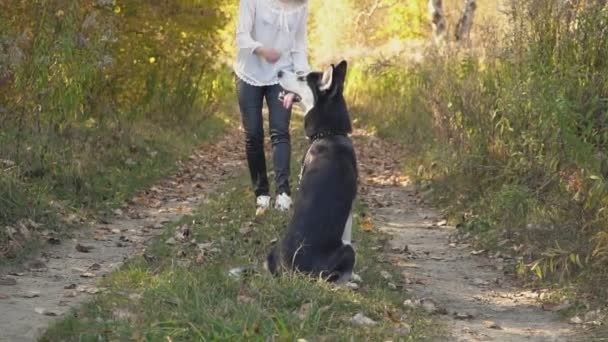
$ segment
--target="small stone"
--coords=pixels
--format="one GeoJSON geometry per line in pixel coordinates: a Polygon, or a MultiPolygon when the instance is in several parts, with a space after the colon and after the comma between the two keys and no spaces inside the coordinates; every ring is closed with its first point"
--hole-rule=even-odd
{"type": "Polygon", "coordinates": [[[399,336],[404,337],[410,335],[411,331],[411,327],[408,325],[404,323],[402,323],[402,326],[396,329],[395,330],[395,334],[397,334],[399,336]]]}
{"type": "Polygon", "coordinates": [[[575,316],[571,318],[569,322],[572,324],[578,324],[576,325],[582,324],[584,323],[582,319],[578,316],[575,316]]]}
{"type": "Polygon", "coordinates": [[[365,326],[372,326],[377,325],[377,322],[368,317],[367,317],[361,313],[357,313],[354,317],[350,319],[350,322],[356,325],[365,326]]]}
{"type": "Polygon", "coordinates": [[[165,241],[166,244],[172,246],[176,244],[176,242],[175,238],[171,237],[165,241]]]}
{"type": "Polygon", "coordinates": [[[466,312],[457,312],[455,313],[454,314],[454,318],[460,320],[466,320],[474,318],[475,317],[471,314],[466,312]]]}
{"type": "Polygon", "coordinates": [[[387,271],[384,270],[380,272],[380,274],[383,278],[387,280],[392,279],[392,275],[387,271]]]}
{"type": "Polygon", "coordinates": [[[22,298],[29,298],[27,299],[35,298],[40,296],[40,292],[38,291],[30,291],[26,293],[21,295],[22,298]]]}
{"type": "Polygon", "coordinates": [[[475,278],[474,280],[473,278],[473,284],[476,286],[485,286],[489,285],[489,282],[485,280],[479,278],[475,278]]]}
{"type": "Polygon", "coordinates": [[[436,304],[431,300],[427,299],[426,299],[421,302],[421,304],[422,308],[429,313],[434,313],[438,311],[436,304]]]}
{"type": "Polygon", "coordinates": [[[362,283],[362,278],[357,274],[353,273],[351,277],[351,281],[355,282],[356,283],[362,283]]]}
{"type": "Polygon", "coordinates": [[[391,282],[390,281],[387,285],[389,289],[393,290],[397,290],[397,285],[391,282]]]}
{"type": "Polygon", "coordinates": [[[6,294],[2,293],[0,293],[0,300],[2,300],[10,298],[10,296],[6,294]]]}
{"type": "Polygon", "coordinates": [[[89,253],[95,248],[92,246],[83,245],[79,243],[78,243],[75,247],[75,248],[78,252],[85,253],[89,253]]]}
{"type": "Polygon", "coordinates": [[[94,278],[95,276],[95,274],[90,272],[85,272],[80,275],[80,277],[85,278],[94,278]]]}
{"type": "Polygon", "coordinates": [[[57,316],[57,313],[53,312],[43,308],[37,308],[39,307],[35,308],[35,312],[42,315],[49,316],[57,316]]]}
{"type": "Polygon", "coordinates": [[[359,285],[357,283],[353,282],[348,282],[344,285],[348,288],[355,291],[359,290],[359,285]]]}
{"type": "Polygon", "coordinates": [[[403,305],[407,308],[413,309],[419,306],[419,303],[417,303],[411,300],[412,299],[408,299],[403,302],[403,305]]]}
{"type": "Polygon", "coordinates": [[[77,285],[72,283],[73,284],[71,284],[64,286],[64,289],[76,289],[77,287],[77,285]]]}
{"type": "Polygon", "coordinates": [[[96,287],[90,287],[86,289],[85,292],[89,294],[96,294],[102,291],[100,290],[102,289],[100,289],[96,287]]]}
{"type": "Polygon", "coordinates": [[[64,297],[68,298],[72,298],[77,296],[78,292],[74,290],[69,290],[64,293],[64,297]]]}

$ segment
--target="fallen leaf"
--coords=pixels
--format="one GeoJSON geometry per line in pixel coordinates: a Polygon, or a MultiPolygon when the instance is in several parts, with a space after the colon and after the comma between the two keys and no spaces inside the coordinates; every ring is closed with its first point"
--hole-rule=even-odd
{"type": "Polygon", "coordinates": [[[350,322],[356,325],[365,326],[372,326],[377,325],[377,322],[368,317],[367,317],[361,313],[359,313],[350,319],[350,322]]]}
{"type": "Polygon", "coordinates": [[[237,298],[237,302],[240,304],[246,304],[253,303],[255,300],[252,298],[245,295],[239,295],[237,298]]]}
{"type": "Polygon", "coordinates": [[[42,315],[49,316],[57,316],[57,313],[50,311],[46,309],[37,307],[36,309],[35,307],[35,312],[42,315]]]}
{"type": "Polygon", "coordinates": [[[470,252],[471,255],[477,256],[482,254],[486,252],[488,250],[483,249],[481,250],[475,250],[470,252]]]}
{"type": "Polygon", "coordinates": [[[435,225],[440,226],[446,226],[448,222],[448,221],[444,219],[445,220],[442,220],[436,223],[438,224],[435,225]]]}
{"type": "Polygon", "coordinates": [[[86,293],[91,294],[96,294],[102,291],[100,290],[102,289],[100,289],[96,287],[87,287],[85,291],[86,293]]]}
{"type": "Polygon", "coordinates": [[[485,280],[478,278],[476,278],[472,281],[475,286],[479,286],[481,287],[489,285],[489,282],[485,280]]]}
{"type": "Polygon", "coordinates": [[[253,230],[251,226],[245,226],[239,229],[239,233],[242,235],[246,235],[251,232],[253,231],[251,230],[253,230]]]}
{"type": "Polygon", "coordinates": [[[396,246],[392,247],[392,251],[394,252],[403,253],[408,253],[409,251],[409,246],[406,244],[402,246],[396,246]]]}
{"type": "Polygon", "coordinates": [[[97,263],[95,263],[90,266],[89,266],[88,270],[91,271],[97,271],[101,269],[101,265],[97,263]]]}
{"type": "Polygon", "coordinates": [[[95,274],[90,272],[85,272],[80,275],[80,277],[85,278],[94,278],[95,276],[95,274]]]}
{"type": "Polygon", "coordinates": [[[119,308],[112,311],[112,315],[116,318],[122,320],[131,320],[133,317],[134,319],[134,314],[131,312],[125,309],[121,309],[119,308]]]}
{"type": "Polygon", "coordinates": [[[491,329],[502,330],[502,327],[496,323],[492,321],[484,321],[483,323],[487,328],[491,329]]]}
{"type": "Polygon", "coordinates": [[[61,244],[61,240],[55,237],[51,237],[47,239],[47,242],[52,245],[57,245],[61,244]]]}
{"type": "Polygon", "coordinates": [[[0,293],[0,300],[2,300],[10,298],[10,296],[6,294],[2,293],[0,293]]]}
{"type": "Polygon", "coordinates": [[[424,299],[421,301],[421,305],[423,309],[429,313],[436,313],[438,310],[436,305],[432,300],[428,299],[424,299]]]}
{"type": "Polygon", "coordinates": [[[77,287],[77,285],[73,283],[65,286],[64,285],[64,289],[76,289],[77,287]]]}
{"type": "Polygon", "coordinates": [[[175,238],[171,237],[165,241],[166,244],[172,246],[176,244],[176,242],[175,238]]]}
{"type": "Polygon", "coordinates": [[[88,253],[95,248],[93,246],[81,245],[83,244],[78,243],[75,247],[76,250],[83,253],[88,253]]]}
{"type": "Polygon", "coordinates": [[[555,312],[567,309],[571,307],[573,305],[568,302],[564,302],[566,303],[556,304],[546,303],[542,304],[542,307],[544,311],[555,312]]]}
{"type": "Polygon", "coordinates": [[[401,260],[400,260],[396,262],[396,266],[400,267],[409,268],[419,268],[419,266],[417,264],[401,260]]]}
{"type": "Polygon", "coordinates": [[[368,217],[366,218],[365,218],[361,224],[361,228],[366,232],[371,232],[373,229],[373,224],[370,218],[368,217]]]}
{"type": "Polygon", "coordinates": [[[43,261],[39,260],[35,260],[28,262],[25,266],[27,267],[29,271],[34,272],[44,272],[48,270],[48,268],[46,264],[43,261]]]}
{"type": "Polygon", "coordinates": [[[26,273],[24,272],[9,272],[8,274],[13,276],[17,276],[20,277],[26,275],[26,273]]]}

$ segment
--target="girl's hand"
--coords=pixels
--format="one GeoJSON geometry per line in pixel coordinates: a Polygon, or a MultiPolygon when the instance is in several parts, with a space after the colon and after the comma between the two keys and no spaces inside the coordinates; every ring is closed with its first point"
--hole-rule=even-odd
{"type": "Polygon", "coordinates": [[[283,105],[286,109],[290,109],[294,103],[295,95],[294,93],[288,93],[284,96],[283,101],[283,105]]]}
{"type": "Polygon", "coordinates": [[[281,57],[281,53],[276,50],[271,48],[260,47],[255,50],[255,53],[263,58],[268,62],[272,64],[276,63],[280,58],[281,57]]]}

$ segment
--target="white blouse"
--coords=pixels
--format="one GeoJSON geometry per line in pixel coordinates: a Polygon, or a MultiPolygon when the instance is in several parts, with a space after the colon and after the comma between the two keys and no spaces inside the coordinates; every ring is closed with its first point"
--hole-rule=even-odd
{"type": "Polygon", "coordinates": [[[310,69],[307,58],[307,38],[306,25],[308,14],[307,1],[291,2],[282,2],[278,0],[240,0],[238,25],[236,35],[236,42],[238,50],[236,61],[233,67],[236,75],[246,83],[256,86],[264,86],[278,84],[277,72],[281,70],[287,70],[299,73],[308,73],[310,69]],[[268,62],[263,58],[252,52],[259,47],[275,48],[281,55],[280,59],[274,64],[268,62]]]}

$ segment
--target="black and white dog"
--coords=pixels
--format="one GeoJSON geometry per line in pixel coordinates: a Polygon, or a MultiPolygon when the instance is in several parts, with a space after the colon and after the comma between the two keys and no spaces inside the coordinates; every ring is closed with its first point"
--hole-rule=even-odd
{"type": "Polygon", "coordinates": [[[300,189],[295,203],[293,216],[289,224],[286,235],[273,249],[267,260],[267,267],[274,275],[284,270],[292,270],[309,274],[314,277],[320,277],[331,282],[343,282],[351,278],[355,261],[355,252],[351,245],[352,221],[351,211],[357,190],[357,168],[355,152],[348,134],[352,131],[350,119],[343,93],[344,84],[347,71],[346,60],[336,66],[332,65],[323,72],[315,72],[302,76],[287,72],[279,72],[280,85],[287,91],[294,93],[305,114],[305,131],[311,142],[310,146],[305,156],[301,174],[300,189]]]}

